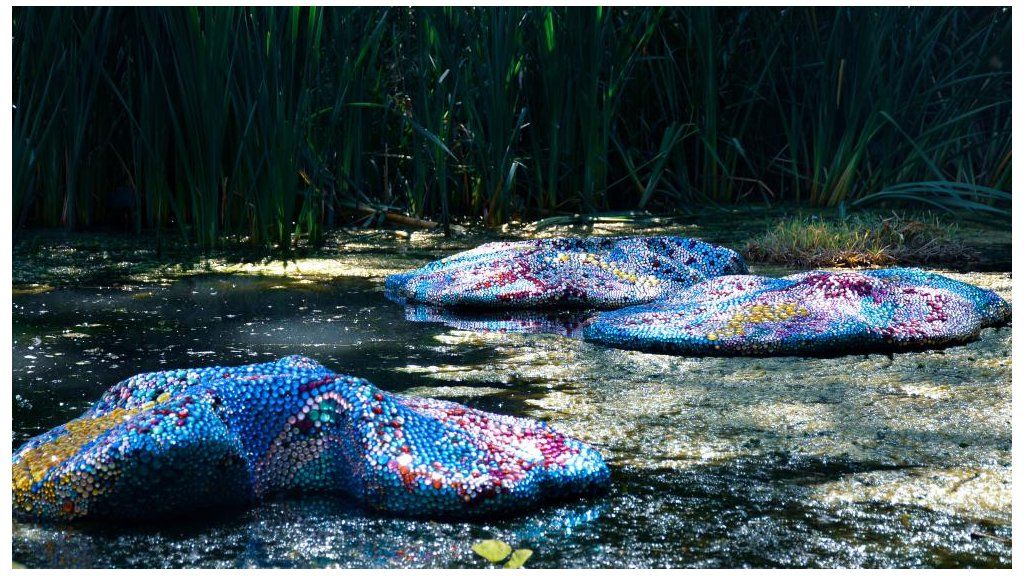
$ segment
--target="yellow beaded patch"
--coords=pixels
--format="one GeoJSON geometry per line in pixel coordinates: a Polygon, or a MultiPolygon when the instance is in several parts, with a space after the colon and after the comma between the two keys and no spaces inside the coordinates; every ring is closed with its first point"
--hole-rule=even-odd
{"type": "Polygon", "coordinates": [[[789,320],[795,317],[806,317],[809,313],[808,309],[795,302],[784,302],[773,305],[754,304],[746,307],[732,316],[728,322],[726,327],[716,333],[709,333],[708,340],[715,340],[719,337],[744,336],[748,328],[752,325],[789,320]]]}
{"type": "MultiPolygon", "coordinates": [[[[13,484],[16,497],[26,495],[34,485],[46,478],[47,473],[80,452],[81,448],[115,426],[153,404],[148,404],[132,410],[117,408],[106,414],[93,418],[83,418],[70,421],[64,426],[65,433],[23,454],[13,468],[13,484]]],[[[41,488],[41,493],[44,499],[51,500],[55,495],[54,487],[48,483],[41,488]]]]}

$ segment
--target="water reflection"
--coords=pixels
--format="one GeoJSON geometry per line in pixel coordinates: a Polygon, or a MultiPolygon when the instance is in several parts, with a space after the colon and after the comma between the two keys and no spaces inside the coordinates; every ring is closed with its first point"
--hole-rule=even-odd
{"type": "Polygon", "coordinates": [[[534,567],[693,567],[790,566],[832,567],[997,566],[1009,563],[1010,526],[994,526],[906,506],[850,505],[835,509],[800,498],[816,484],[866,468],[853,462],[776,456],[694,467],[690,470],[640,470],[629,466],[618,470],[612,492],[599,501],[583,501],[550,507],[522,517],[485,519],[477,522],[441,522],[403,519],[371,514],[336,499],[318,497],[272,500],[250,511],[202,521],[128,526],[83,525],[62,529],[14,523],[14,555],[31,566],[146,567],[481,567],[488,564],[469,550],[478,539],[494,538],[536,551],[529,564],[534,567]]]}
{"type": "Polygon", "coordinates": [[[83,524],[61,530],[45,526],[17,523],[14,533],[16,556],[31,558],[33,565],[64,567],[182,567],[365,567],[376,568],[480,566],[487,564],[471,552],[470,545],[478,539],[496,537],[518,546],[550,547],[548,543],[572,537],[608,512],[609,504],[600,502],[578,503],[550,508],[530,516],[505,520],[451,523],[393,518],[376,514],[331,497],[311,496],[300,498],[270,500],[253,510],[220,518],[135,525],[83,524]]]}
{"type": "Polygon", "coordinates": [[[570,337],[579,337],[582,331],[595,317],[596,312],[572,311],[521,310],[496,312],[474,311],[461,311],[426,305],[405,305],[405,320],[412,322],[440,323],[452,328],[476,332],[495,333],[555,334],[570,337]]]}

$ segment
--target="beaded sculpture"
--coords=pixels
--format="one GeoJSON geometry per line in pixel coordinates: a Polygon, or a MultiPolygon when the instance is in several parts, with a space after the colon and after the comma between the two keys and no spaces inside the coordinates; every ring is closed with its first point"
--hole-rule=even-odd
{"type": "Polygon", "coordinates": [[[386,296],[401,303],[421,303],[436,306],[498,309],[531,308],[590,308],[609,309],[649,302],[705,279],[725,274],[741,274],[746,272],[745,264],[737,252],[694,239],[677,237],[625,237],[621,238],[559,238],[514,242],[490,243],[428,264],[416,270],[389,276],[385,284],[386,296]]]}
{"type": "Polygon", "coordinates": [[[13,510],[18,517],[42,520],[68,520],[84,518],[149,519],[171,515],[194,515],[209,509],[250,505],[268,495],[304,491],[338,494],[378,511],[407,515],[437,517],[521,511],[553,499],[589,494],[608,485],[610,472],[599,454],[589,446],[561,434],[542,422],[481,412],[450,402],[390,394],[361,379],[335,374],[307,357],[291,356],[274,362],[242,366],[174,370],[136,375],[114,386],[84,415],[26,442],[13,455],[13,510]]]}
{"type": "Polygon", "coordinates": [[[898,268],[860,272],[806,272],[782,278],[740,275],[709,279],[659,302],[602,313],[582,331],[585,340],[619,348],[699,356],[712,355],[816,355],[926,348],[961,343],[976,338],[982,328],[1003,324],[1010,319],[1010,306],[994,292],[918,269],[898,268]]]}

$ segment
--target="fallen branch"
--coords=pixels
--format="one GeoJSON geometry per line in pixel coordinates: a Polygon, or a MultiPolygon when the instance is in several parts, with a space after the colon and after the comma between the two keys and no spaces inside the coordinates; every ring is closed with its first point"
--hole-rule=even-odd
{"type": "Polygon", "coordinates": [[[339,200],[339,204],[343,206],[363,213],[372,215],[383,214],[386,220],[393,223],[405,226],[426,229],[432,229],[438,227],[437,223],[429,220],[413,217],[393,211],[381,206],[374,206],[363,202],[347,200],[339,200]]]}

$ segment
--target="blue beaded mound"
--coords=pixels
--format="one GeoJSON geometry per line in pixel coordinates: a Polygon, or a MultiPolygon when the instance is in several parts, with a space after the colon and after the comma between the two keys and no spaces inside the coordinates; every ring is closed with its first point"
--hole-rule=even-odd
{"type": "Polygon", "coordinates": [[[555,308],[561,309],[586,308],[610,309],[649,302],[705,279],[726,274],[746,274],[746,264],[737,252],[694,239],[678,237],[624,237],[620,238],[559,238],[514,242],[490,243],[428,264],[416,270],[388,276],[385,286],[387,297],[401,303],[421,303],[435,306],[498,309],[555,308]]]}
{"type": "Polygon", "coordinates": [[[983,328],[1003,324],[1010,319],[1010,306],[994,292],[918,269],[898,268],[871,271],[834,273],[815,271],[779,278],[744,275],[726,276],[708,280],[655,303],[601,313],[583,332],[584,339],[612,347],[699,356],[714,355],[817,355],[875,351],[882,352],[950,345],[975,339],[983,328]]]}
{"type": "Polygon", "coordinates": [[[553,499],[590,494],[608,485],[610,472],[598,452],[540,422],[478,411],[450,402],[390,394],[359,378],[335,374],[308,357],[292,356],[264,364],[174,370],[136,375],[112,387],[82,416],[28,441],[13,456],[13,510],[18,517],[39,520],[69,520],[85,518],[146,519],[176,515],[192,516],[209,509],[249,505],[269,495],[296,492],[336,493],[379,512],[436,517],[522,511],[553,499]]]}

